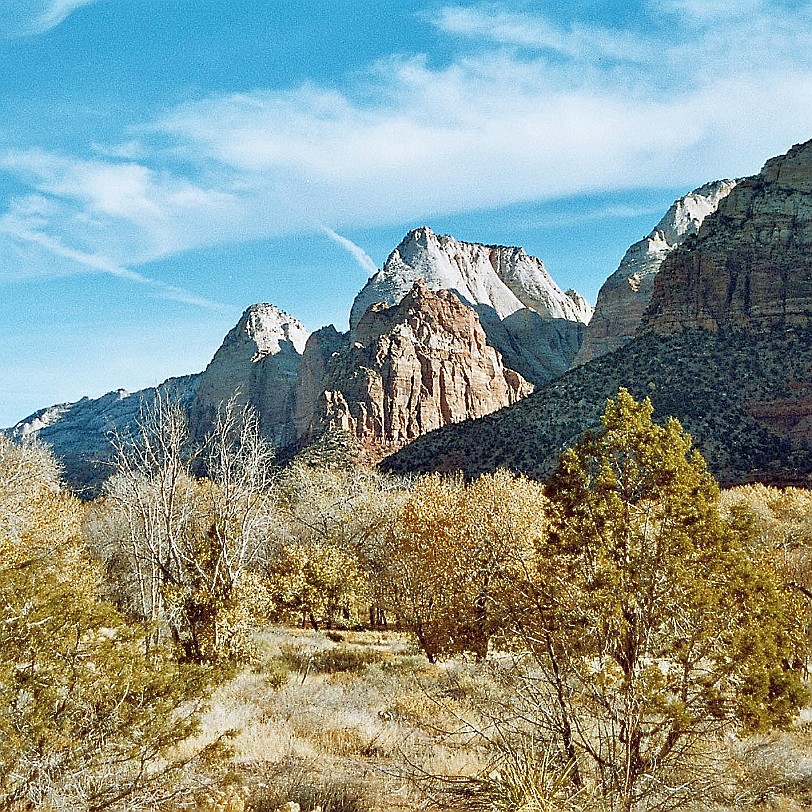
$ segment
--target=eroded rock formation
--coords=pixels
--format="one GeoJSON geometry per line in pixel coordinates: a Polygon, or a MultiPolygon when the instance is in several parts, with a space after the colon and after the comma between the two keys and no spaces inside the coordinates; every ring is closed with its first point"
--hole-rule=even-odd
{"type": "Polygon", "coordinates": [[[370,278],[355,300],[351,309],[350,326],[355,327],[370,306],[379,301],[391,306],[400,302],[417,280],[422,279],[430,290],[450,290],[477,311],[489,343],[501,352],[506,365],[518,371],[534,385],[541,385],[568,370],[582,342],[586,324],[592,315],[590,305],[575,291],[562,291],[549,275],[540,260],[527,254],[522,248],[461,242],[447,235],[438,235],[426,226],[410,231],[388,258],[381,270],[370,278]]]}
{"type": "Polygon", "coordinates": [[[696,233],[704,220],[734,188],[736,181],[722,180],[706,184],[676,201],[649,235],[629,248],[616,271],[608,278],[599,291],[594,313],[588,325],[583,343],[575,359],[575,365],[585,363],[621,347],[633,338],[640,326],[653,294],[655,278],[665,258],[688,238],[696,233]]]}
{"type": "Polygon", "coordinates": [[[339,335],[313,336],[308,344],[297,388],[296,405],[297,429],[303,442],[330,428],[340,428],[360,438],[366,445],[384,450],[397,448],[430,430],[459,421],[488,414],[527,395],[533,389],[518,373],[504,367],[498,352],[489,345],[476,312],[448,291],[431,291],[425,283],[417,281],[398,305],[389,307],[382,303],[371,305],[342,344],[339,335]],[[322,390],[310,421],[305,425],[306,405],[317,390],[322,390]]]}
{"type": "Polygon", "coordinates": [[[228,333],[206,369],[201,373],[196,397],[191,409],[191,419],[198,434],[206,430],[220,405],[233,398],[238,406],[249,405],[257,411],[262,432],[277,445],[285,445],[292,440],[291,421],[292,393],[308,336],[308,332],[299,321],[273,305],[262,303],[249,307],[232,330],[228,333]]]}
{"type": "Polygon", "coordinates": [[[707,218],[697,235],[665,260],[656,279],[652,301],[644,320],[645,327],[665,336],[683,329],[699,328],[704,330],[789,328],[808,325],[812,309],[812,145],[812,141],[794,147],[785,155],[769,160],[760,174],[742,181],[720,204],[716,212],[707,218]]]}

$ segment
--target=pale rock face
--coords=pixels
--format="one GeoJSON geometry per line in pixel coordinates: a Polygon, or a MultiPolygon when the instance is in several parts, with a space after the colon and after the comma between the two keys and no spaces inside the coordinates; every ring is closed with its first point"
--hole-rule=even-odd
{"type": "Polygon", "coordinates": [[[233,399],[238,406],[249,405],[256,410],[263,433],[277,445],[283,445],[290,441],[292,433],[290,419],[292,393],[302,356],[309,334],[300,322],[271,304],[264,303],[251,306],[245,311],[237,324],[228,334],[201,376],[196,399],[193,405],[191,419],[198,433],[205,431],[221,404],[233,399]]]}
{"type": "Polygon", "coordinates": [[[377,301],[392,306],[400,302],[416,281],[423,280],[430,290],[449,290],[477,311],[490,344],[502,353],[505,363],[535,385],[540,385],[563,373],[570,365],[580,345],[585,327],[591,316],[591,308],[583,297],[575,291],[562,291],[549,275],[540,260],[529,255],[521,248],[461,242],[449,236],[437,235],[426,226],[410,232],[388,258],[383,268],[370,279],[354,301],[350,318],[350,327],[355,327],[369,307],[377,301]],[[521,328],[518,335],[514,330],[514,324],[521,328]]]}
{"type": "Polygon", "coordinates": [[[705,218],[717,209],[720,203],[735,188],[736,180],[722,180],[706,184],[676,201],[650,234],[630,247],[617,269],[606,281],[599,291],[595,311],[587,329],[585,339],[575,359],[575,365],[585,363],[623,346],[634,337],[642,322],[643,316],[652,298],[655,278],[665,258],[689,237],[696,234],[705,218]]]}
{"type": "Polygon", "coordinates": [[[297,403],[309,401],[308,392],[322,391],[306,426],[304,410],[297,412],[297,431],[304,442],[331,428],[340,428],[358,437],[366,446],[384,453],[400,447],[414,438],[443,425],[488,414],[529,394],[532,388],[519,374],[503,366],[499,353],[489,345],[476,312],[448,290],[431,291],[426,284],[417,281],[399,304],[390,308],[380,302],[370,307],[348,336],[315,333],[306,351],[297,389],[297,403]]]}
{"type": "Polygon", "coordinates": [[[299,439],[307,435],[319,415],[320,401],[323,393],[328,385],[328,378],[331,361],[349,348],[349,333],[338,333],[334,326],[330,325],[314,332],[309,338],[305,347],[294,390],[292,420],[295,437],[299,439]]]}
{"type": "Polygon", "coordinates": [[[707,218],[695,238],[667,258],[657,279],[651,304],[646,314],[644,326],[664,335],[687,329],[720,330],[765,329],[807,327],[812,315],[812,145],[811,141],[794,147],[786,154],[769,160],[760,174],[743,180],[720,204],[715,214],[707,218]]]}
{"type": "Polygon", "coordinates": [[[40,410],[16,424],[7,433],[17,441],[39,441],[49,445],[62,464],[66,481],[80,492],[87,488],[94,490],[110,474],[111,469],[107,462],[113,454],[112,436],[116,434],[125,435],[134,429],[144,410],[150,408],[157,397],[169,398],[184,405],[189,405],[197,392],[199,374],[169,379],[157,387],[131,393],[123,389],[116,390],[94,399],[86,397],[76,402],[61,404],[40,410]]]}
{"type": "Polygon", "coordinates": [[[449,236],[436,234],[427,226],[410,231],[388,258],[382,270],[373,275],[356,298],[351,309],[350,326],[355,326],[372,303],[380,301],[390,306],[399,303],[419,278],[432,290],[445,289],[455,291],[467,304],[489,306],[501,319],[526,306],[544,318],[588,322],[591,315],[589,304],[575,292],[564,293],[549,275],[540,260],[529,255],[521,248],[461,242],[449,236]]]}

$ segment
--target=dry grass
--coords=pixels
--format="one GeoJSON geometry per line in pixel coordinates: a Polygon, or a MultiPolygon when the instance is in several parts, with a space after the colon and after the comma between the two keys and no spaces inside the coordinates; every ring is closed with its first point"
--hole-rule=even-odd
{"type": "Polygon", "coordinates": [[[303,812],[321,807],[322,812],[351,812],[424,808],[412,783],[407,778],[412,763],[434,772],[472,775],[483,767],[482,754],[465,739],[444,733],[460,727],[460,718],[474,706],[470,699],[482,693],[487,681],[473,665],[457,662],[431,666],[406,637],[396,633],[344,632],[339,636],[274,626],[259,636],[257,661],[216,692],[204,723],[204,738],[212,739],[228,730],[235,730],[233,766],[247,787],[245,810],[271,812],[290,800],[299,804],[303,812]]]}
{"type": "MultiPolygon", "coordinates": [[[[345,632],[333,639],[324,634],[274,626],[260,635],[257,661],[217,691],[205,720],[204,740],[234,729],[232,768],[239,789],[220,788],[201,800],[196,808],[213,812],[274,812],[290,801],[304,812],[376,812],[443,808],[525,812],[541,810],[599,810],[600,802],[581,793],[568,797],[566,780],[543,752],[515,750],[508,760],[495,761],[494,737],[487,743],[493,720],[510,702],[496,661],[484,666],[459,660],[433,665],[417,653],[407,637],[393,633],[345,632]]],[[[707,786],[692,808],[719,812],[812,809],[812,713],[810,709],[790,732],[721,741],[709,749],[707,786]]]]}

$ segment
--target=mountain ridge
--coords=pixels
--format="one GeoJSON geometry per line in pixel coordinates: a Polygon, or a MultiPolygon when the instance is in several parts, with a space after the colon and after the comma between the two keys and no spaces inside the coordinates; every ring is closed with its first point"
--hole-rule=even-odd
{"type": "Polygon", "coordinates": [[[622,346],[633,338],[640,326],[653,295],[655,279],[666,257],[698,231],[705,218],[717,209],[722,199],[732,191],[738,181],[725,179],[704,184],[676,200],[648,235],[629,247],[616,271],[609,276],[599,290],[593,316],[587,328],[583,343],[574,361],[576,365],[585,363],[622,346]]]}
{"type": "Polygon", "coordinates": [[[712,471],[725,484],[757,480],[783,484],[812,483],[812,144],[810,140],[767,162],[761,173],[738,183],[693,234],[667,256],[656,274],[652,298],[636,337],[618,349],[575,368],[525,400],[477,422],[445,428],[422,437],[383,462],[389,471],[461,470],[470,475],[504,466],[541,477],[550,471],[562,449],[596,424],[604,402],[622,385],[638,396],[650,395],[661,417],[679,417],[705,455],[712,471]]]}

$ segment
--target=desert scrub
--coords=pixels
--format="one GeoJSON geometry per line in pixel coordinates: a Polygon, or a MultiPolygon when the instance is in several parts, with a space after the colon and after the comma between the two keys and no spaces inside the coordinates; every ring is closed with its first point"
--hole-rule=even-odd
{"type": "Polygon", "coordinates": [[[276,765],[269,773],[261,786],[257,786],[249,795],[247,807],[253,812],[274,812],[288,803],[298,804],[302,812],[371,812],[373,806],[368,791],[363,782],[346,775],[325,776],[319,773],[319,765],[312,762],[289,760],[276,765]]]}

